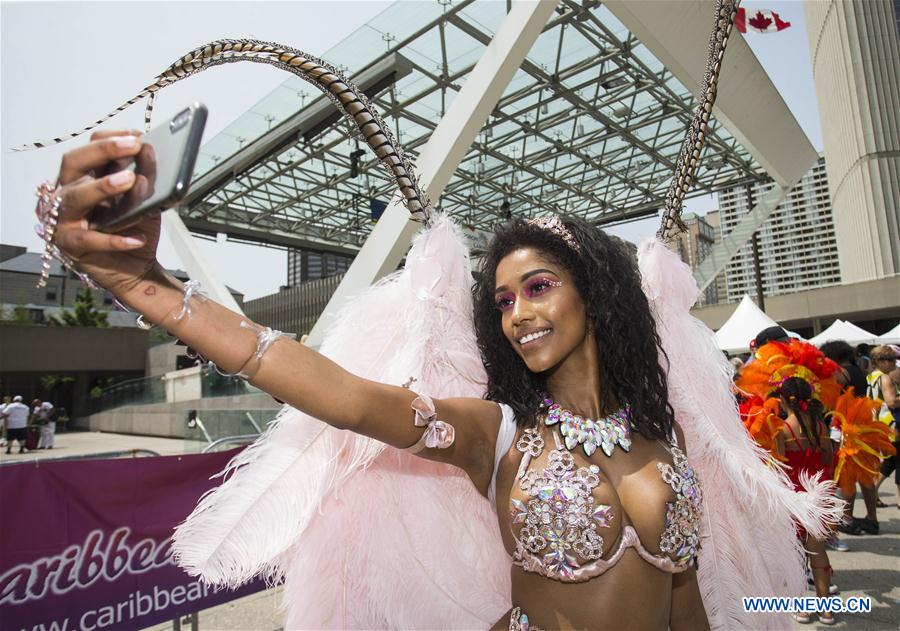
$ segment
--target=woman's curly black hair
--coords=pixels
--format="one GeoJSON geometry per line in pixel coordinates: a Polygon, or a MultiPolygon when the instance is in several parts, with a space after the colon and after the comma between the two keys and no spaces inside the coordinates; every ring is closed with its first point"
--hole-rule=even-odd
{"type": "Polygon", "coordinates": [[[846,341],[840,340],[832,340],[821,345],[819,349],[827,358],[832,360],[840,365],[844,364],[851,363],[855,360],[856,352],[846,341]]]}
{"type": "Polygon", "coordinates": [[[558,234],[515,218],[498,227],[484,254],[482,272],[477,276],[474,291],[475,328],[479,347],[488,377],[486,398],[508,404],[515,412],[518,423],[529,428],[536,425],[541,403],[539,393],[545,386],[545,375],[531,372],[503,334],[500,314],[495,302],[496,270],[501,260],[516,249],[530,246],[569,272],[586,306],[587,318],[596,339],[600,361],[601,386],[600,399],[605,410],[614,405],[631,405],[633,426],[647,438],[668,440],[671,436],[675,413],[669,402],[665,373],[660,364],[661,347],[651,310],[641,286],[641,280],[634,256],[626,244],[579,218],[564,216],[562,220],[579,245],[580,252],[575,252],[558,234]]]}
{"type": "Polygon", "coordinates": [[[800,423],[802,431],[808,442],[814,449],[818,449],[819,445],[818,437],[822,428],[828,429],[825,417],[826,410],[823,405],[818,399],[814,398],[812,386],[804,379],[797,377],[791,377],[784,380],[776,392],[786,405],[785,416],[792,413],[800,423]]]}

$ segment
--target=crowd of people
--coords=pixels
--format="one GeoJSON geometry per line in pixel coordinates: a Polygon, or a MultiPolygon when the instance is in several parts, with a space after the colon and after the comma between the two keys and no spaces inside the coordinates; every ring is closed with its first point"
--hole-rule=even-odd
{"type": "Polygon", "coordinates": [[[30,406],[25,404],[21,395],[11,396],[6,396],[0,406],[0,425],[2,425],[2,438],[0,438],[0,447],[5,446],[7,455],[12,453],[13,443],[17,443],[19,455],[36,449],[53,449],[55,440],[56,424],[62,410],[55,407],[51,402],[34,399],[30,406]]]}
{"type": "MultiPolygon", "coordinates": [[[[735,391],[745,426],[756,441],[785,467],[785,471],[796,490],[804,490],[803,476],[816,475],[835,480],[838,495],[845,501],[844,519],[826,539],[818,539],[797,528],[808,554],[810,586],[821,596],[837,593],[827,551],[847,551],[852,548],[837,533],[853,536],[879,534],[878,509],[888,506],[878,498],[878,487],[893,474],[897,488],[897,501],[900,508],[900,471],[898,465],[897,421],[900,417],[900,347],[893,345],[874,346],[861,344],[855,348],[845,341],[829,341],[818,348],[790,337],[782,327],[774,326],[761,331],[751,345],[753,352],[746,357],[731,359],[735,370],[735,391]],[[854,516],[854,509],[857,487],[861,490],[866,516],[854,516]]],[[[818,620],[824,624],[835,624],[833,613],[821,612],[818,620]]],[[[794,619],[802,623],[812,622],[810,613],[794,613],[794,619]]]]}

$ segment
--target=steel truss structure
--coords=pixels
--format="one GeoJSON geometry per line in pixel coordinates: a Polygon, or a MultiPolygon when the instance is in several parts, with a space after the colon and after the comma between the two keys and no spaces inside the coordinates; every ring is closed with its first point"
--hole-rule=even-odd
{"type": "MultiPolygon", "coordinates": [[[[692,95],[609,10],[594,0],[562,0],[444,191],[435,205],[475,231],[488,231],[511,215],[527,217],[554,211],[575,214],[602,225],[653,215],[661,208],[694,103],[692,95]]],[[[234,238],[297,247],[350,252],[357,251],[372,230],[370,200],[389,201],[394,191],[371,154],[361,151],[326,98],[293,76],[203,147],[191,193],[180,213],[186,225],[194,232],[224,232],[234,238]]],[[[508,3],[483,0],[445,1],[398,3],[323,56],[345,71],[372,99],[410,156],[415,158],[487,46],[508,11],[508,3]]],[[[766,172],[720,123],[712,120],[694,195],[708,194],[743,182],[767,180],[766,172]]]]}

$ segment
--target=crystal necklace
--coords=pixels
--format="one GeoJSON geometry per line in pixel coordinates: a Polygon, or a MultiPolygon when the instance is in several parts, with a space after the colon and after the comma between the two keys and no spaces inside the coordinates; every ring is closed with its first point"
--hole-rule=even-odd
{"type": "Polygon", "coordinates": [[[558,425],[566,447],[570,451],[581,444],[587,456],[591,456],[598,447],[608,456],[612,456],[616,444],[627,453],[631,448],[630,420],[630,407],[627,406],[607,416],[596,419],[585,418],[561,407],[546,393],[541,393],[542,402],[547,411],[544,423],[548,426],[558,425]]]}

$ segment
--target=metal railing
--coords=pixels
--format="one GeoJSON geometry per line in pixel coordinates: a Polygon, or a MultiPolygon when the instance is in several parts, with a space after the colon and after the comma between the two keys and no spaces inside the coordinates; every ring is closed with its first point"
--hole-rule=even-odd
{"type": "Polygon", "coordinates": [[[249,444],[258,438],[258,434],[248,434],[248,435],[224,437],[214,441],[204,447],[201,451],[201,453],[206,453],[213,452],[224,446],[245,444],[249,444]]]}
{"type": "Polygon", "coordinates": [[[128,456],[132,457],[143,456],[161,456],[158,452],[149,449],[137,448],[132,449],[101,452],[54,457],[30,458],[12,460],[8,460],[0,462],[0,466],[12,464],[33,463],[37,465],[50,462],[70,461],[75,460],[98,459],[109,459],[120,458],[128,456]]]}
{"type": "MultiPolygon", "coordinates": [[[[111,385],[103,389],[99,397],[92,400],[91,414],[129,405],[142,405],[166,402],[166,390],[163,375],[159,375],[124,381],[111,385]]],[[[261,393],[262,391],[239,378],[220,375],[211,364],[202,368],[200,375],[201,398],[209,398],[261,393]]]]}
{"type": "Polygon", "coordinates": [[[201,373],[201,397],[207,398],[258,393],[263,392],[241,378],[222,375],[215,370],[214,366],[207,364],[203,369],[201,373]]]}
{"type": "Polygon", "coordinates": [[[127,405],[141,405],[164,402],[166,401],[165,386],[161,376],[155,376],[124,381],[114,384],[103,389],[99,397],[92,400],[91,413],[96,413],[127,405]]]}
{"type": "Polygon", "coordinates": [[[186,415],[184,436],[185,444],[184,453],[210,452],[225,445],[244,444],[253,442],[277,414],[278,410],[268,409],[264,410],[189,410],[186,415]]]}

